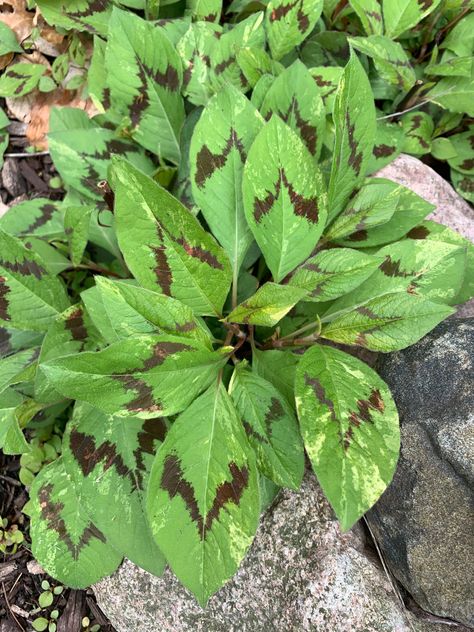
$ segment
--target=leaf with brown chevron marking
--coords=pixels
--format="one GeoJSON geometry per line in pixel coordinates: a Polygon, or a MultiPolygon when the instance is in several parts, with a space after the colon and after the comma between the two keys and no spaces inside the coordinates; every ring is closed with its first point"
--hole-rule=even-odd
{"type": "Polygon", "coordinates": [[[37,331],[46,331],[51,323],[59,313],[68,307],[69,301],[63,281],[48,272],[46,263],[35,253],[26,247],[19,238],[12,236],[0,229],[0,324],[15,328],[37,331]]]}
{"type": "Polygon", "coordinates": [[[279,60],[302,42],[311,32],[315,26],[322,12],[323,0],[271,0],[267,6],[265,14],[265,27],[271,52],[274,59],[279,60]]]}
{"type": "Polygon", "coordinates": [[[59,458],[43,469],[37,476],[30,490],[30,499],[27,510],[31,518],[30,534],[32,541],[32,553],[48,574],[58,581],[72,588],[86,588],[102,578],[114,572],[122,560],[122,555],[111,546],[103,533],[84,511],[81,495],[77,493],[70,477],[64,467],[63,459],[59,458]]]}
{"type": "Polygon", "coordinates": [[[225,252],[184,206],[167,191],[123,159],[115,158],[113,162],[113,173],[116,181],[115,226],[119,244],[129,268],[143,287],[174,297],[192,308],[199,315],[220,315],[226,297],[229,291],[232,273],[229,260],[225,252]]]}
{"type": "Polygon", "coordinates": [[[230,393],[240,417],[249,441],[255,451],[259,470],[268,478],[281,487],[298,489],[304,473],[304,451],[297,421],[292,408],[273,384],[248,370],[246,363],[241,363],[235,367],[229,388],[230,393]]]}
{"type": "Polygon", "coordinates": [[[368,162],[371,157],[375,139],[376,123],[374,99],[369,81],[363,67],[354,52],[351,52],[350,60],[345,68],[338,88],[333,111],[333,119],[335,127],[335,139],[328,193],[329,202],[329,221],[335,218],[341,211],[354,190],[361,185],[367,172],[368,162]]]}
{"type": "Polygon", "coordinates": [[[74,412],[63,441],[63,453],[64,466],[72,481],[77,494],[81,497],[82,506],[113,547],[123,555],[149,572],[160,576],[164,568],[164,558],[153,539],[148,525],[145,508],[145,493],[152,464],[157,451],[166,436],[168,421],[162,417],[143,420],[136,417],[121,418],[108,415],[84,402],[77,402],[74,408],[74,412]]]}
{"type": "Polygon", "coordinates": [[[132,138],[146,149],[175,164],[179,164],[180,158],[179,138],[185,115],[183,99],[181,93],[183,74],[181,59],[175,49],[162,30],[131,12],[121,10],[115,7],[109,23],[109,34],[105,57],[105,62],[108,69],[107,84],[110,88],[111,105],[130,121],[129,131],[132,138]]]}
{"type": "Polygon", "coordinates": [[[273,114],[277,115],[298,134],[311,154],[318,159],[323,146],[326,124],[323,102],[320,89],[309,71],[303,63],[297,60],[276,78],[266,95],[260,110],[265,119],[269,120],[273,114]]]}
{"type": "Polygon", "coordinates": [[[10,208],[0,219],[0,229],[12,235],[20,237],[33,236],[51,239],[64,236],[64,210],[60,203],[44,198],[35,198],[18,204],[10,208]]]}
{"type": "Polygon", "coordinates": [[[327,196],[323,177],[311,154],[299,136],[275,114],[257,136],[251,148],[244,168],[243,189],[244,211],[250,227],[276,282],[281,280],[312,253],[318,242],[327,218],[327,196]]]}
{"type": "Polygon", "coordinates": [[[59,0],[53,3],[46,0],[38,0],[37,4],[47,23],[69,30],[83,31],[90,34],[98,34],[104,37],[107,37],[108,25],[113,5],[112,0],[81,0],[72,4],[66,0],[59,0]]]}
{"type": "Polygon", "coordinates": [[[377,500],[389,483],[394,473],[398,457],[400,439],[397,410],[387,385],[373,370],[360,360],[332,347],[317,345],[306,351],[297,367],[295,387],[297,410],[305,447],[316,475],[344,530],[349,529],[377,500]]]}
{"type": "Polygon", "coordinates": [[[191,179],[193,196],[211,230],[227,253],[233,267],[239,270],[244,256],[253,240],[253,235],[245,219],[242,196],[242,179],[244,166],[248,152],[256,136],[264,124],[262,117],[246,97],[237,89],[228,85],[210,100],[197,123],[192,139],[190,149],[191,179]]]}
{"type": "Polygon", "coordinates": [[[215,383],[183,412],[173,424],[158,454],[152,470],[148,491],[148,514],[153,535],[175,574],[203,605],[236,571],[253,539],[257,527],[260,510],[258,479],[254,453],[248,442],[243,425],[230,398],[222,384],[215,383]]]}
{"type": "Polygon", "coordinates": [[[65,397],[85,401],[110,414],[148,418],[175,414],[186,408],[198,394],[207,388],[227,361],[230,347],[222,347],[216,351],[211,351],[200,342],[184,337],[150,334],[133,336],[115,343],[100,351],[94,352],[87,351],[50,360],[42,363],[40,367],[53,387],[65,397]]]}
{"type": "MultiPolygon", "coordinates": [[[[43,341],[40,354],[38,360],[39,364],[60,357],[85,351],[92,351],[97,350],[103,341],[97,329],[93,324],[89,315],[82,304],[78,303],[70,307],[59,315],[56,318],[49,328],[43,341]]],[[[39,368],[35,378],[35,400],[44,403],[53,403],[63,398],[48,381],[44,373],[39,368]]]]}

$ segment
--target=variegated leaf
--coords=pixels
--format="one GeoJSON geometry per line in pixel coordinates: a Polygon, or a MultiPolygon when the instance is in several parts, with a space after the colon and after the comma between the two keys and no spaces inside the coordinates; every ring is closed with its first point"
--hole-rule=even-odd
{"type": "Polygon", "coordinates": [[[56,316],[68,306],[69,302],[64,285],[60,280],[47,271],[46,264],[39,256],[24,246],[19,239],[0,230],[0,324],[20,329],[39,331],[46,331],[49,325],[56,316]]]}
{"type": "Polygon", "coordinates": [[[96,287],[83,292],[82,296],[92,319],[106,340],[110,343],[125,339],[134,334],[159,333],[182,336],[194,339],[211,348],[211,339],[210,334],[202,320],[196,317],[190,307],[173,298],[125,282],[115,281],[99,276],[96,279],[96,287]],[[99,302],[102,308],[96,307],[99,302]]]}
{"type": "Polygon", "coordinates": [[[216,383],[179,416],[170,429],[154,463],[148,489],[148,509],[152,532],[173,571],[184,585],[192,592],[203,606],[237,569],[252,541],[258,524],[260,509],[258,478],[254,453],[248,442],[242,423],[229,396],[222,385],[216,383]],[[179,533],[179,546],[176,546],[176,533],[179,533]]]}
{"type": "Polygon", "coordinates": [[[50,153],[56,167],[65,183],[88,199],[103,200],[103,193],[98,184],[106,178],[111,154],[119,154],[125,157],[142,170],[148,173],[152,173],[153,165],[136,144],[117,137],[111,130],[101,127],[82,110],[73,108],[56,108],[51,111],[50,122],[50,130],[48,136],[50,153]]]}
{"type": "Polygon", "coordinates": [[[325,250],[312,257],[296,270],[288,283],[292,286],[302,288],[308,292],[304,300],[315,302],[331,301],[357,288],[373,274],[379,265],[379,261],[376,257],[346,248],[335,248],[333,249],[325,250]]]}
{"type": "Polygon", "coordinates": [[[329,220],[333,219],[341,211],[353,190],[359,186],[363,181],[374,145],[376,127],[375,110],[371,87],[364,70],[355,53],[351,53],[351,58],[344,70],[339,86],[335,102],[333,114],[335,129],[335,142],[328,195],[329,201],[329,220]]]}
{"type": "Polygon", "coordinates": [[[52,239],[64,236],[64,212],[60,203],[44,198],[36,198],[21,203],[11,207],[0,219],[0,228],[9,234],[21,237],[25,237],[34,236],[48,239],[52,239]]]}
{"type": "Polygon", "coordinates": [[[281,394],[285,396],[287,402],[294,406],[294,383],[296,367],[299,357],[290,351],[270,350],[264,351],[254,348],[252,351],[252,367],[253,371],[274,385],[281,394]]]}
{"type": "Polygon", "coordinates": [[[454,312],[452,308],[442,304],[429,301],[424,298],[404,292],[398,291],[377,296],[364,302],[353,309],[346,310],[338,314],[332,314],[323,318],[323,322],[330,321],[322,327],[321,337],[338,343],[361,346],[374,351],[386,352],[399,350],[412,345],[434,328],[438,324],[454,312]]]}
{"type": "Polygon", "coordinates": [[[68,423],[63,442],[63,456],[64,466],[72,481],[75,492],[81,499],[83,508],[114,548],[143,569],[160,576],[164,569],[165,561],[152,536],[148,524],[145,503],[145,492],[154,457],[166,434],[167,424],[164,418],[143,420],[135,417],[121,418],[108,415],[81,401],[75,405],[73,417],[68,423]]]}
{"type": "Polygon", "coordinates": [[[268,120],[273,114],[277,115],[295,131],[301,138],[309,151],[315,158],[319,157],[323,144],[326,124],[324,107],[319,89],[307,68],[300,61],[296,61],[276,78],[273,84],[267,93],[260,110],[263,116],[268,120]]]}
{"type": "Polygon", "coordinates": [[[64,224],[65,232],[68,239],[71,260],[74,266],[79,266],[86,248],[89,237],[89,228],[91,217],[94,207],[82,205],[84,206],[68,206],[65,211],[64,224]]]}
{"type": "MultiPolygon", "coordinates": [[[[81,303],[70,307],[58,316],[50,326],[43,341],[38,360],[39,365],[45,362],[60,357],[86,351],[93,351],[99,347],[101,340],[99,333],[92,323],[88,314],[81,303]]],[[[39,369],[36,374],[35,381],[35,400],[44,403],[51,403],[61,400],[61,396],[48,381],[44,373],[39,369]]]]}
{"type": "Polygon", "coordinates": [[[112,574],[120,564],[122,557],[108,542],[105,536],[84,512],[82,496],[76,493],[70,477],[65,470],[63,460],[60,458],[41,470],[30,489],[30,500],[28,504],[28,512],[31,518],[30,534],[32,541],[32,552],[46,572],[55,579],[72,588],[86,588],[105,576],[112,574]]]}
{"type": "Polygon", "coordinates": [[[265,26],[271,52],[274,59],[279,60],[296,46],[300,44],[312,31],[322,12],[323,0],[269,0],[265,15],[265,26]]]}
{"type": "Polygon", "coordinates": [[[186,4],[185,15],[191,15],[194,20],[219,23],[222,10],[222,0],[186,0],[186,4]]]}
{"type": "Polygon", "coordinates": [[[321,97],[325,106],[326,113],[328,114],[332,113],[339,83],[343,73],[343,68],[330,66],[326,67],[322,66],[308,68],[316,84],[320,91],[321,97]]]}
{"type": "Polygon", "coordinates": [[[248,99],[232,86],[228,85],[210,100],[196,125],[190,148],[191,177],[193,197],[200,208],[208,225],[229,256],[236,280],[242,261],[254,238],[245,218],[242,197],[242,178],[244,166],[250,147],[263,125],[261,116],[248,99]]]}
{"type": "Polygon", "coordinates": [[[434,130],[434,122],[430,115],[424,112],[410,112],[402,117],[401,121],[404,135],[403,151],[415,155],[423,155],[430,152],[431,148],[431,142],[434,130]]]}
{"type": "Polygon", "coordinates": [[[350,0],[350,4],[353,9],[359,18],[364,29],[367,35],[383,35],[383,29],[382,8],[378,0],[350,0]]]}
{"type": "Polygon", "coordinates": [[[123,416],[135,415],[144,418],[176,414],[187,407],[217,376],[219,369],[226,364],[231,347],[223,347],[217,351],[211,351],[202,344],[188,338],[175,336],[150,334],[130,337],[113,344],[100,352],[85,352],[60,358],[41,364],[41,369],[55,389],[66,397],[85,401],[108,413],[123,416]]]}
{"type": "Polygon", "coordinates": [[[123,160],[116,159],[113,172],[116,179],[115,214],[117,237],[128,266],[143,287],[173,296],[192,308],[197,315],[219,315],[229,290],[232,273],[228,257],[212,237],[180,202],[152,180],[123,160]]]}
{"type": "Polygon", "coordinates": [[[440,3],[441,0],[398,0],[395,2],[392,0],[383,0],[383,13],[386,35],[391,38],[394,39],[417,24],[425,17],[434,11],[440,3]]]}
{"type": "Polygon", "coordinates": [[[230,386],[230,392],[245,429],[248,439],[256,454],[258,468],[268,478],[280,486],[298,489],[304,472],[304,450],[296,418],[292,409],[285,399],[272,384],[246,368],[244,362],[235,367],[230,386]]]}
{"type": "Polygon", "coordinates": [[[327,215],[327,198],[323,176],[303,142],[280,118],[273,116],[258,135],[250,150],[244,171],[243,188],[244,209],[248,223],[271,271],[275,281],[279,282],[300,263],[308,257],[314,249],[323,230],[327,215]]]}
{"type": "Polygon", "coordinates": [[[107,36],[108,24],[113,4],[112,0],[38,0],[37,4],[41,11],[41,14],[48,23],[66,30],[76,30],[107,36]]]}
{"type": "Polygon", "coordinates": [[[372,151],[372,155],[368,163],[367,172],[372,173],[377,171],[391,162],[401,153],[404,140],[403,130],[399,124],[389,123],[382,121],[378,121],[376,131],[375,143],[372,151]]]}
{"type": "Polygon", "coordinates": [[[128,11],[124,11],[114,8],[110,22],[109,35],[105,57],[112,104],[116,109],[130,120],[130,132],[133,139],[153,153],[178,165],[180,158],[179,138],[184,119],[184,104],[180,93],[182,84],[182,65],[178,54],[164,33],[158,28],[128,11]]]}
{"type": "Polygon", "coordinates": [[[343,211],[328,228],[324,236],[325,241],[343,240],[346,244],[355,233],[384,224],[391,219],[396,209],[400,193],[404,188],[392,181],[381,178],[369,178],[351,200],[343,211]]]}
{"type": "Polygon", "coordinates": [[[287,285],[280,285],[270,282],[268,282],[263,285],[251,296],[239,305],[227,316],[226,321],[271,327],[275,325],[301,300],[307,295],[306,290],[299,287],[294,287],[287,285]]]}
{"type": "Polygon", "coordinates": [[[295,389],[298,415],[306,449],[312,465],[325,494],[335,511],[343,530],[348,530],[378,499],[392,479],[398,458],[400,438],[397,410],[387,385],[372,369],[358,359],[332,347],[318,345],[306,351],[297,368],[295,389]]]}

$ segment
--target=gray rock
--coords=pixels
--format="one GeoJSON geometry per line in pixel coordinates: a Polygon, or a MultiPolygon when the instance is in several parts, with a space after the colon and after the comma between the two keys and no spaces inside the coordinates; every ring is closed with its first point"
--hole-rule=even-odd
{"type": "Polygon", "coordinates": [[[416,622],[411,628],[406,617],[411,617],[399,604],[382,569],[364,553],[365,540],[359,528],[343,535],[313,475],[307,474],[300,492],[284,491],[274,507],[266,513],[253,546],[237,575],[211,599],[206,609],[201,609],[188,591],[181,586],[168,569],[162,578],[156,578],[126,561],[115,575],[100,582],[94,589],[99,605],[119,632],[234,632],[400,632],[437,630],[438,626],[416,622]]]}
{"type": "Polygon", "coordinates": [[[401,457],[394,480],[369,515],[369,521],[391,570],[422,608],[432,613],[474,626],[474,595],[472,579],[474,564],[474,514],[473,510],[474,450],[474,319],[446,321],[413,347],[384,357],[379,366],[380,375],[388,382],[398,406],[401,420],[402,442],[401,457]]]}

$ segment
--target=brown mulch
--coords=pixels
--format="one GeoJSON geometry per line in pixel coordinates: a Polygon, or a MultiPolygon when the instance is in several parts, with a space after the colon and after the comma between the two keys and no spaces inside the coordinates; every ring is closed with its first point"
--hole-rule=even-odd
{"type": "MultiPolygon", "coordinates": [[[[25,542],[15,554],[0,554],[0,632],[32,631],[31,621],[38,616],[47,616],[47,612],[38,613],[34,615],[29,614],[38,606],[38,598],[42,591],[41,584],[46,578],[53,587],[59,583],[47,576],[33,559],[30,549],[30,543],[28,535],[28,519],[21,511],[28,498],[27,491],[18,479],[19,458],[6,456],[0,450],[0,517],[8,519],[9,525],[16,525],[25,534],[25,542]]],[[[82,591],[65,589],[61,595],[55,597],[54,604],[46,611],[57,609],[60,613],[57,632],[79,632],[83,629],[81,623],[83,618],[87,616],[93,625],[98,623],[102,632],[115,632],[97,605],[91,590],[82,591]]]]}

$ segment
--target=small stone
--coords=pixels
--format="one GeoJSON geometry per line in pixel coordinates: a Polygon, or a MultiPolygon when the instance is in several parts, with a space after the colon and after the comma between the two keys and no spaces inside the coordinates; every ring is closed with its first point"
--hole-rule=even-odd
{"type": "Polygon", "coordinates": [[[26,189],[26,183],[20,172],[18,161],[12,158],[6,158],[1,172],[1,176],[4,189],[14,198],[25,193],[26,189]]]}
{"type": "Polygon", "coordinates": [[[401,421],[401,453],[397,471],[391,484],[368,516],[372,528],[392,572],[421,607],[433,614],[474,626],[474,593],[472,589],[472,570],[474,566],[474,542],[472,537],[474,525],[474,319],[448,320],[415,345],[398,353],[383,356],[379,364],[379,372],[388,384],[397,403],[401,421]]]}
{"type": "Polygon", "coordinates": [[[27,568],[29,573],[33,575],[39,575],[46,574],[44,570],[40,564],[35,560],[30,560],[27,564],[27,568]]]}

